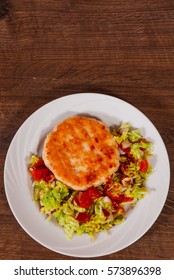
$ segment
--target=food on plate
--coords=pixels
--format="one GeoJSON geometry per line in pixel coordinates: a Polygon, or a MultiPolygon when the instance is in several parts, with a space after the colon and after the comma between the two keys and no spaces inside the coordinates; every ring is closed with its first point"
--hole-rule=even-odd
{"type": "Polygon", "coordinates": [[[118,170],[119,164],[119,153],[117,144],[108,127],[104,123],[93,118],[77,116],[73,116],[65,120],[56,126],[53,131],[50,132],[45,139],[42,157],[46,166],[51,170],[57,180],[59,180],[75,190],[85,190],[93,186],[97,187],[107,181],[105,180],[118,170]]]}
{"type": "Polygon", "coordinates": [[[74,116],[57,125],[55,129],[47,135],[45,142],[42,156],[32,155],[29,161],[29,173],[33,182],[33,197],[34,201],[38,202],[40,209],[49,219],[53,218],[57,220],[58,224],[63,228],[68,239],[72,238],[74,234],[81,235],[87,232],[93,239],[99,232],[104,231],[108,232],[110,228],[123,222],[127,217],[127,212],[129,208],[135,207],[138,201],[144,197],[148,192],[146,185],[147,179],[152,171],[149,158],[151,156],[152,144],[148,139],[143,137],[138,129],[133,129],[129,123],[122,123],[118,128],[114,127],[109,129],[105,124],[97,120],[83,117],[74,116]],[[95,176],[88,181],[85,176],[90,174],[90,170],[95,176]],[[103,158],[99,165],[97,152],[103,158]],[[82,179],[78,181],[75,174],[81,174],[82,179]],[[50,161],[49,151],[53,155],[50,161]],[[78,170],[73,173],[73,168],[78,170]],[[113,153],[107,153],[111,149],[113,153]],[[56,144],[59,140],[62,143],[56,144]],[[56,168],[53,161],[56,161],[56,168]],[[96,137],[99,141],[94,141],[96,137]],[[71,162],[71,157],[75,160],[71,162]],[[103,151],[99,150],[102,146],[103,151]],[[78,147],[81,152],[78,153],[78,147]],[[57,149],[57,155],[54,154],[57,149]],[[104,160],[104,167],[102,165],[104,160]],[[103,155],[106,150],[107,152],[103,155]]]}

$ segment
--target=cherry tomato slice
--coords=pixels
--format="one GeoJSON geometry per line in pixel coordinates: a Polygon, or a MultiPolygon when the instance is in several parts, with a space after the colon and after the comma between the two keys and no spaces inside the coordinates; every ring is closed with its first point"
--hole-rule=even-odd
{"type": "Polygon", "coordinates": [[[149,167],[148,162],[146,159],[143,159],[140,163],[139,167],[141,172],[146,173],[147,173],[148,169],[148,165],[149,167]]]}
{"type": "Polygon", "coordinates": [[[31,176],[33,180],[38,181],[43,180],[41,179],[48,181],[51,179],[51,173],[48,168],[44,167],[36,169],[34,169],[31,168],[30,170],[31,176]]]}
{"type": "Polygon", "coordinates": [[[96,187],[92,187],[87,190],[89,196],[93,201],[102,196],[98,189],[94,188],[96,187]]]}
{"type": "Polygon", "coordinates": [[[98,198],[101,197],[101,193],[94,187],[92,187],[87,190],[83,192],[81,192],[74,197],[74,202],[80,206],[80,207],[88,209],[93,202],[94,201],[98,198]]]}
{"type": "Polygon", "coordinates": [[[86,213],[84,213],[80,212],[80,214],[79,212],[76,218],[76,220],[77,220],[81,223],[85,223],[90,220],[90,216],[86,213]]]}
{"type": "Polygon", "coordinates": [[[32,165],[29,169],[30,174],[33,180],[36,181],[45,180],[47,182],[51,181],[54,177],[54,176],[50,170],[46,167],[43,160],[41,159],[39,159],[36,163],[32,165]]]}
{"type": "Polygon", "coordinates": [[[90,197],[87,191],[83,191],[85,192],[80,193],[78,198],[79,200],[79,206],[83,208],[87,208],[86,209],[90,207],[90,206],[93,202],[92,198],[90,197]]]}

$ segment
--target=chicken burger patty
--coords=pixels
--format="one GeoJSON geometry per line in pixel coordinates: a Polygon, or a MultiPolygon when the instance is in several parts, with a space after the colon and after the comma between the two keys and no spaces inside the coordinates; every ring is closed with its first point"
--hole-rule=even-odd
{"type": "Polygon", "coordinates": [[[92,186],[98,186],[106,182],[107,178],[117,171],[119,166],[119,153],[116,142],[108,127],[102,122],[92,118],[77,116],[73,116],[65,120],[56,126],[47,136],[44,142],[43,154],[42,155],[45,165],[51,170],[57,180],[61,181],[74,190],[84,191],[92,186]]]}

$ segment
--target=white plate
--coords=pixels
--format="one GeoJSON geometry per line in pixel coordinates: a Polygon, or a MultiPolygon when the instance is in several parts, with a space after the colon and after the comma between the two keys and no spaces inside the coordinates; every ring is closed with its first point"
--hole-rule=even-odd
{"type": "Polygon", "coordinates": [[[7,153],[4,172],[5,189],[8,202],[15,217],[24,230],[34,239],[39,243],[48,248],[56,252],[71,256],[88,258],[106,255],[120,250],[130,245],[144,235],[153,224],[159,215],[164,205],[167,195],[169,187],[170,171],[168,157],[165,146],[161,137],[157,130],[148,118],[136,108],[126,102],[114,97],[92,93],[83,93],[81,94],[76,94],[57,99],[49,103],[42,107],[30,116],[21,126],[14,137],[7,153]],[[153,157],[151,163],[153,167],[153,173],[149,178],[147,184],[150,193],[143,200],[139,201],[135,208],[128,213],[126,221],[119,225],[114,227],[109,235],[103,232],[99,234],[95,241],[91,242],[90,237],[86,235],[79,237],[75,236],[72,240],[67,240],[62,228],[55,223],[46,221],[44,216],[39,212],[38,205],[32,201],[32,196],[31,181],[27,172],[26,159],[33,153],[40,153],[42,148],[43,141],[46,135],[57,123],[70,116],[81,113],[91,115],[99,118],[109,126],[114,124],[118,125],[122,122],[130,122],[132,126],[141,130],[142,134],[154,143],[153,157]]]}

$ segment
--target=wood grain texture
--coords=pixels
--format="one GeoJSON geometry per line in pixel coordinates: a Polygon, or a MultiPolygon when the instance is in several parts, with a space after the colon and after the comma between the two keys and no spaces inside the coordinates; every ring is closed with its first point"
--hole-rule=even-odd
{"type": "Polygon", "coordinates": [[[0,0],[0,174],[0,203],[1,207],[0,224],[0,259],[76,259],[49,251],[37,243],[28,236],[18,224],[10,210],[5,195],[3,180],[3,172],[6,153],[14,134],[26,118],[37,109],[48,102],[59,97],[80,92],[99,92],[118,97],[132,104],[148,116],[157,128],[163,138],[169,154],[171,169],[171,179],[170,188],[166,203],[158,219],[149,231],[138,241],[120,252],[95,259],[174,259],[174,141],[174,6],[174,2],[169,0],[140,1],[136,0],[129,1],[107,0],[94,1],[76,0],[0,0]]]}

